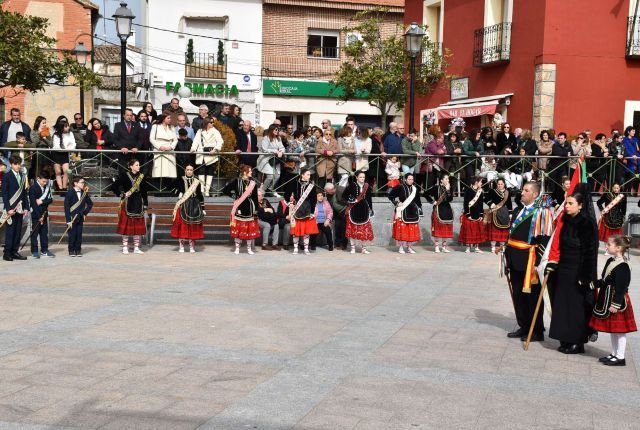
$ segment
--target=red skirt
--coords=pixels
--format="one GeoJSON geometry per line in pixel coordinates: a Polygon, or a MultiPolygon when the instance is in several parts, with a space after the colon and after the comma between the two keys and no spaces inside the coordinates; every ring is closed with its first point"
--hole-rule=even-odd
{"type": "Polygon", "coordinates": [[[387,186],[389,190],[390,190],[401,183],[399,179],[392,179],[388,181],[387,186]]]}
{"type": "Polygon", "coordinates": [[[600,332],[613,333],[628,333],[637,331],[636,323],[632,305],[628,295],[626,293],[627,308],[625,311],[612,314],[606,319],[599,319],[592,316],[590,322],[590,326],[600,332]]]}
{"type": "Polygon", "coordinates": [[[611,229],[606,226],[604,222],[601,217],[598,228],[599,232],[599,241],[603,242],[607,242],[610,236],[614,235],[618,235],[622,234],[623,230],[622,227],[617,229],[611,229]]]}
{"type": "Polygon", "coordinates": [[[453,222],[447,224],[441,223],[438,219],[434,210],[432,213],[431,226],[431,233],[433,237],[438,238],[446,239],[447,238],[453,238],[453,222]]]}
{"type": "Polygon", "coordinates": [[[230,233],[232,238],[236,239],[235,238],[243,240],[252,240],[260,237],[261,235],[259,224],[257,219],[255,218],[249,221],[235,220],[235,225],[231,226],[230,233]]]}
{"type": "Polygon", "coordinates": [[[144,217],[131,217],[126,214],[126,211],[123,205],[120,211],[117,229],[117,233],[121,235],[128,236],[136,236],[145,235],[147,230],[145,221],[144,217]]]}
{"type": "Polygon", "coordinates": [[[371,222],[367,220],[367,223],[358,225],[352,223],[348,215],[347,214],[346,221],[346,229],[345,236],[348,238],[363,241],[372,241],[374,238],[371,222]]]}
{"type": "Polygon", "coordinates": [[[188,224],[183,221],[179,213],[177,213],[171,229],[171,235],[173,238],[194,240],[203,239],[204,237],[204,224],[203,222],[188,224]]]}
{"type": "Polygon", "coordinates": [[[393,226],[392,237],[396,240],[400,241],[413,242],[418,242],[420,239],[420,228],[419,223],[406,223],[401,220],[401,218],[396,218],[393,226]]]}
{"type": "Polygon", "coordinates": [[[295,219],[295,226],[291,227],[290,231],[291,235],[297,237],[301,237],[307,235],[319,234],[316,219],[314,218],[301,219],[303,220],[295,219]]]}
{"type": "Polygon", "coordinates": [[[502,242],[507,242],[509,234],[509,228],[500,228],[496,227],[494,223],[490,222],[490,223],[486,224],[486,239],[491,241],[502,242]]]}
{"type": "Polygon", "coordinates": [[[483,218],[477,221],[473,221],[468,218],[463,214],[461,217],[461,228],[459,236],[458,242],[468,245],[474,245],[482,243],[486,240],[485,235],[485,230],[483,218]]]}

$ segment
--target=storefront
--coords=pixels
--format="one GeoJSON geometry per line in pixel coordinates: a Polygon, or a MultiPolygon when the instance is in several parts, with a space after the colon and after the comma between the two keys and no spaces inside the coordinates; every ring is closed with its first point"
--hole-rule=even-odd
{"type": "Polygon", "coordinates": [[[513,93],[490,96],[463,100],[453,100],[433,108],[420,110],[421,126],[421,134],[426,134],[429,127],[434,124],[438,124],[446,132],[450,123],[457,118],[463,118],[466,124],[466,131],[476,128],[495,125],[507,121],[508,107],[511,103],[513,93]]]}
{"type": "Polygon", "coordinates": [[[364,95],[355,100],[344,102],[337,99],[340,95],[340,89],[335,89],[329,82],[323,81],[289,80],[279,79],[263,79],[263,101],[261,117],[261,125],[268,125],[278,116],[285,124],[292,123],[296,128],[305,125],[320,126],[323,119],[329,119],[334,126],[343,124],[347,115],[354,116],[357,124],[368,126],[380,126],[380,112],[376,108],[369,105],[364,95]]]}

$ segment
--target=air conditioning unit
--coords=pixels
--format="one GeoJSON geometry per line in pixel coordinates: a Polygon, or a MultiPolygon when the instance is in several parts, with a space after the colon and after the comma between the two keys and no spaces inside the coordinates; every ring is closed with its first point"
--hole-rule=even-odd
{"type": "Polygon", "coordinates": [[[358,41],[362,41],[363,39],[361,34],[356,32],[350,32],[346,34],[345,39],[345,45],[347,46],[358,41]]]}

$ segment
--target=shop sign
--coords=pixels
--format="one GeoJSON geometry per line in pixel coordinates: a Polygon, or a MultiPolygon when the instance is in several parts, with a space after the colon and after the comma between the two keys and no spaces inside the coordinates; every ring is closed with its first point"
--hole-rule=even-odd
{"type": "Polygon", "coordinates": [[[456,100],[467,99],[469,96],[469,77],[463,77],[461,78],[452,78],[450,84],[451,92],[450,96],[451,100],[456,100]]]}
{"type": "Polygon", "coordinates": [[[437,113],[438,115],[438,119],[451,119],[460,117],[465,118],[480,116],[485,115],[491,115],[495,114],[496,110],[496,104],[489,105],[468,107],[450,108],[451,109],[443,108],[439,108],[437,113]]]}
{"type": "Polygon", "coordinates": [[[166,91],[177,94],[179,89],[184,86],[190,89],[193,95],[202,95],[211,97],[218,96],[218,97],[222,96],[232,98],[239,96],[239,91],[236,85],[234,85],[203,83],[187,82],[183,84],[179,82],[166,82],[165,87],[166,91]]]}
{"type": "MultiPolygon", "coordinates": [[[[336,89],[331,83],[318,81],[297,81],[273,79],[265,79],[263,82],[263,95],[274,95],[292,97],[292,96],[309,97],[327,97],[336,98],[344,95],[344,91],[339,88],[336,89]]],[[[368,94],[364,92],[356,95],[356,98],[366,98],[368,94]]]]}

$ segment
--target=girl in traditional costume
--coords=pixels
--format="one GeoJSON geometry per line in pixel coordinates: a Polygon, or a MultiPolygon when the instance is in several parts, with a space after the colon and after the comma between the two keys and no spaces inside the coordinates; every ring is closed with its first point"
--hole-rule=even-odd
{"type": "Polygon", "coordinates": [[[356,241],[360,241],[362,245],[362,254],[370,254],[366,247],[366,243],[372,241],[374,238],[371,220],[373,213],[371,190],[369,186],[365,181],[366,176],[364,172],[358,171],[355,176],[356,180],[350,183],[343,193],[343,198],[347,201],[346,228],[345,236],[350,240],[351,249],[350,254],[356,253],[356,241]]]}
{"type": "Polygon", "coordinates": [[[621,192],[621,188],[619,184],[615,183],[612,187],[610,192],[603,193],[602,197],[597,201],[597,205],[601,213],[601,216],[598,224],[599,240],[605,243],[605,255],[609,255],[607,252],[609,237],[622,234],[623,226],[626,214],[627,204],[627,200],[621,192]]]}
{"type": "Polygon", "coordinates": [[[256,238],[260,237],[261,234],[257,216],[258,200],[258,188],[255,180],[251,177],[252,173],[252,167],[245,165],[240,165],[240,177],[231,181],[223,188],[222,193],[235,199],[231,212],[230,234],[235,241],[235,255],[239,254],[242,241],[245,240],[247,245],[247,253],[253,256],[253,245],[256,238]]]}
{"type": "Polygon", "coordinates": [[[442,252],[447,253],[451,251],[447,248],[446,241],[453,238],[453,226],[454,216],[451,204],[453,196],[449,180],[449,174],[443,171],[440,175],[439,184],[429,190],[425,196],[428,202],[433,203],[431,222],[431,232],[435,245],[435,252],[438,253],[442,252]],[[441,240],[441,248],[439,245],[441,240]]]}
{"type": "Polygon", "coordinates": [[[289,201],[290,224],[291,222],[290,232],[293,237],[293,254],[298,254],[300,237],[303,237],[304,251],[306,255],[310,254],[309,247],[310,235],[318,234],[319,232],[314,214],[317,196],[314,183],[310,180],[311,174],[310,170],[303,168],[298,180],[289,182],[285,196],[285,201],[289,201]]]}
{"type": "Polygon", "coordinates": [[[510,192],[506,188],[506,184],[504,179],[501,178],[496,180],[496,188],[491,188],[485,195],[485,202],[490,208],[485,211],[484,221],[486,226],[486,233],[487,239],[491,241],[491,252],[496,253],[496,242],[500,247],[504,246],[508,239],[511,224],[510,215],[512,208],[512,204],[510,192]]]}
{"type": "Polygon", "coordinates": [[[121,173],[118,178],[114,183],[112,189],[117,196],[121,197],[119,217],[117,229],[117,233],[122,235],[122,254],[129,254],[129,236],[133,236],[134,247],[133,254],[144,254],[140,249],[140,237],[146,234],[146,224],[144,215],[148,205],[146,179],[144,174],[140,172],[140,164],[137,159],[133,158],[128,161],[129,171],[121,173]]]}
{"type": "Polygon", "coordinates": [[[602,364],[609,366],[625,366],[626,333],[637,331],[633,308],[629,297],[628,290],[631,278],[631,273],[629,265],[624,255],[631,244],[631,238],[627,236],[615,235],[608,238],[607,251],[611,255],[604,267],[601,279],[597,281],[598,295],[589,326],[598,331],[610,333],[612,346],[612,353],[608,356],[598,359],[602,364]]]}
{"type": "Polygon", "coordinates": [[[395,205],[394,222],[392,236],[399,244],[399,253],[404,254],[407,252],[414,255],[415,251],[411,245],[420,240],[420,227],[419,223],[422,216],[422,207],[420,199],[420,194],[417,188],[414,184],[414,173],[409,173],[405,175],[403,183],[391,189],[389,194],[389,198],[395,205]]]}
{"type": "Polygon", "coordinates": [[[472,179],[472,186],[466,190],[464,196],[463,213],[461,216],[461,228],[459,236],[459,242],[466,245],[465,253],[470,253],[472,247],[474,252],[478,253],[482,253],[478,246],[485,241],[484,216],[483,205],[484,207],[482,184],[482,178],[477,177],[472,179]]]}
{"type": "Polygon", "coordinates": [[[179,196],[173,211],[173,223],[171,231],[171,236],[179,240],[179,253],[185,253],[184,242],[189,241],[190,253],[195,253],[195,241],[204,238],[204,217],[206,214],[205,209],[204,197],[202,192],[201,181],[194,176],[194,166],[188,162],[184,167],[185,171],[185,175],[176,179],[174,190],[179,196]]]}

